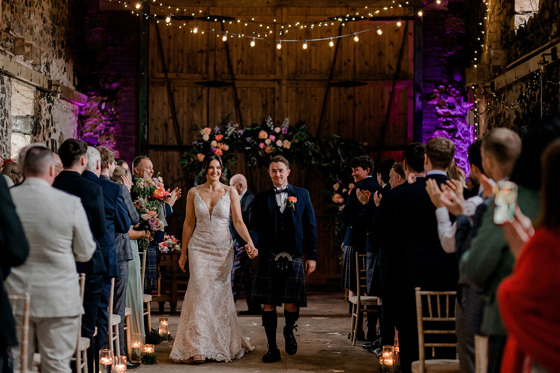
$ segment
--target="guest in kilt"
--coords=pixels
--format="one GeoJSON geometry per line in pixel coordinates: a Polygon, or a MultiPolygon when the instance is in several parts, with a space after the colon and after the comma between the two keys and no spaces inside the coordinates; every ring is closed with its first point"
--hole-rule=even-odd
{"type": "Polygon", "coordinates": [[[299,317],[299,308],[307,306],[305,287],[305,276],[311,274],[316,269],[317,251],[317,237],[315,216],[308,190],[288,185],[289,163],[283,156],[274,156],[270,162],[268,172],[274,187],[255,196],[252,226],[257,238],[260,255],[253,291],[253,301],[264,305],[264,311],[262,315],[263,324],[268,341],[268,352],[261,358],[266,364],[281,360],[280,352],[276,343],[277,317],[276,307],[284,304],[285,326],[283,332],[286,353],[293,356],[297,351],[297,344],[293,332],[296,323],[299,317]],[[301,259],[304,254],[307,260],[301,259]]]}

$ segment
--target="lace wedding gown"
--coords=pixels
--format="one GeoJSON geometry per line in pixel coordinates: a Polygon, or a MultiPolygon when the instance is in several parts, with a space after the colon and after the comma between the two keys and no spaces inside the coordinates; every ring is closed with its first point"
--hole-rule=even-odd
{"type": "Polygon", "coordinates": [[[203,355],[208,359],[226,362],[243,357],[245,350],[253,350],[246,339],[241,338],[231,286],[231,274],[234,254],[233,243],[229,228],[230,218],[230,197],[229,188],[226,194],[219,200],[211,212],[195,188],[194,202],[196,225],[188,245],[188,255],[190,278],[182,307],[178,329],[170,357],[174,361],[187,362],[197,355],[203,355]]]}

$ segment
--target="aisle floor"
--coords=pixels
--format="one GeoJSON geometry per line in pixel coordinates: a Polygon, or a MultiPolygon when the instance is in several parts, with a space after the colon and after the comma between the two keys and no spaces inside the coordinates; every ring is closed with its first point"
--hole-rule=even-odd
{"type": "MultiPolygon", "coordinates": [[[[343,301],[343,293],[310,293],[308,297],[308,307],[302,309],[298,325],[298,330],[295,334],[298,342],[298,351],[296,355],[288,356],[283,349],[284,340],[280,331],[285,322],[279,308],[278,342],[283,359],[277,363],[265,364],[260,360],[268,347],[260,316],[239,316],[239,322],[243,335],[250,338],[255,350],[247,354],[243,358],[229,363],[217,362],[209,362],[199,365],[175,363],[168,358],[173,342],[164,342],[156,346],[157,365],[143,365],[134,372],[207,372],[234,373],[297,372],[379,372],[379,366],[375,355],[363,350],[359,341],[354,347],[347,338],[350,327],[350,317],[347,304],[343,301]]],[[[179,313],[169,316],[171,334],[175,335],[179,319],[179,313]]],[[[246,310],[246,302],[240,299],[237,303],[238,310],[246,310]]],[[[152,325],[156,328],[160,314],[154,313],[152,317],[152,325]]],[[[180,310],[181,303],[176,309],[180,310]]]]}

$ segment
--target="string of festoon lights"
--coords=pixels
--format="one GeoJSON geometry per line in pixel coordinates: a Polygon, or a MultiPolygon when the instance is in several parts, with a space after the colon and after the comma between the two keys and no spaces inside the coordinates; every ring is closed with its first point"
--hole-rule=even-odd
{"type": "MultiPolygon", "coordinates": [[[[155,20],[157,24],[164,20],[166,25],[188,30],[192,33],[201,35],[211,32],[215,34],[225,42],[231,38],[243,38],[250,41],[250,46],[254,47],[259,40],[275,39],[276,49],[282,49],[282,43],[301,43],[303,49],[307,49],[310,42],[328,42],[329,47],[334,47],[336,39],[352,37],[355,42],[360,42],[359,34],[375,31],[377,35],[381,36],[385,25],[381,25],[362,30],[338,34],[326,37],[304,38],[288,38],[286,34],[299,30],[312,30],[318,28],[326,29],[334,27],[345,27],[348,22],[367,20],[385,12],[389,12],[398,9],[405,9],[410,7],[409,1],[402,1],[398,3],[394,0],[392,5],[376,8],[374,3],[353,9],[347,13],[326,19],[310,22],[300,22],[282,23],[277,18],[267,22],[250,17],[244,20],[212,15],[205,15],[203,10],[199,8],[198,12],[166,4],[160,0],[143,0],[137,1],[115,0],[108,1],[122,4],[125,9],[130,9],[131,13],[137,16],[155,20]],[[259,29],[255,31],[234,32],[229,30],[225,30],[223,26],[219,28],[213,27],[202,27],[200,23],[192,25],[191,21],[196,21],[220,23],[224,25],[237,25],[243,27],[255,26],[259,29]],[[154,13],[146,13],[143,9],[148,5],[153,9],[154,13]],[[187,22],[183,21],[177,22],[177,18],[190,18],[187,22]],[[278,35],[275,35],[275,28],[278,35]]],[[[442,0],[431,0],[418,9],[412,11],[399,17],[409,19],[414,16],[422,20],[424,8],[433,3],[440,5],[442,0]]],[[[393,23],[400,28],[403,22],[398,16],[393,23]]]]}
{"type": "Polygon", "coordinates": [[[483,3],[484,8],[483,13],[483,17],[482,22],[478,22],[479,29],[479,33],[477,36],[477,42],[479,45],[479,49],[475,49],[472,63],[474,68],[477,68],[479,63],[481,62],[482,54],[484,50],[485,41],[486,37],[486,33],[485,31],[487,24],[489,10],[488,5],[489,7],[488,0],[484,0],[483,3]]]}

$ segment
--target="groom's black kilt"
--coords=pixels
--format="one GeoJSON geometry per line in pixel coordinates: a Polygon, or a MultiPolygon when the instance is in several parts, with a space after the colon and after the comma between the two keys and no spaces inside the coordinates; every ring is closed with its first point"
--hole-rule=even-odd
{"type": "Polygon", "coordinates": [[[293,270],[284,275],[277,273],[273,255],[269,252],[259,257],[259,261],[253,291],[253,300],[255,303],[275,305],[279,306],[284,303],[293,303],[300,307],[307,307],[307,301],[305,287],[305,275],[303,263],[301,257],[294,257],[292,262],[293,270]]]}

